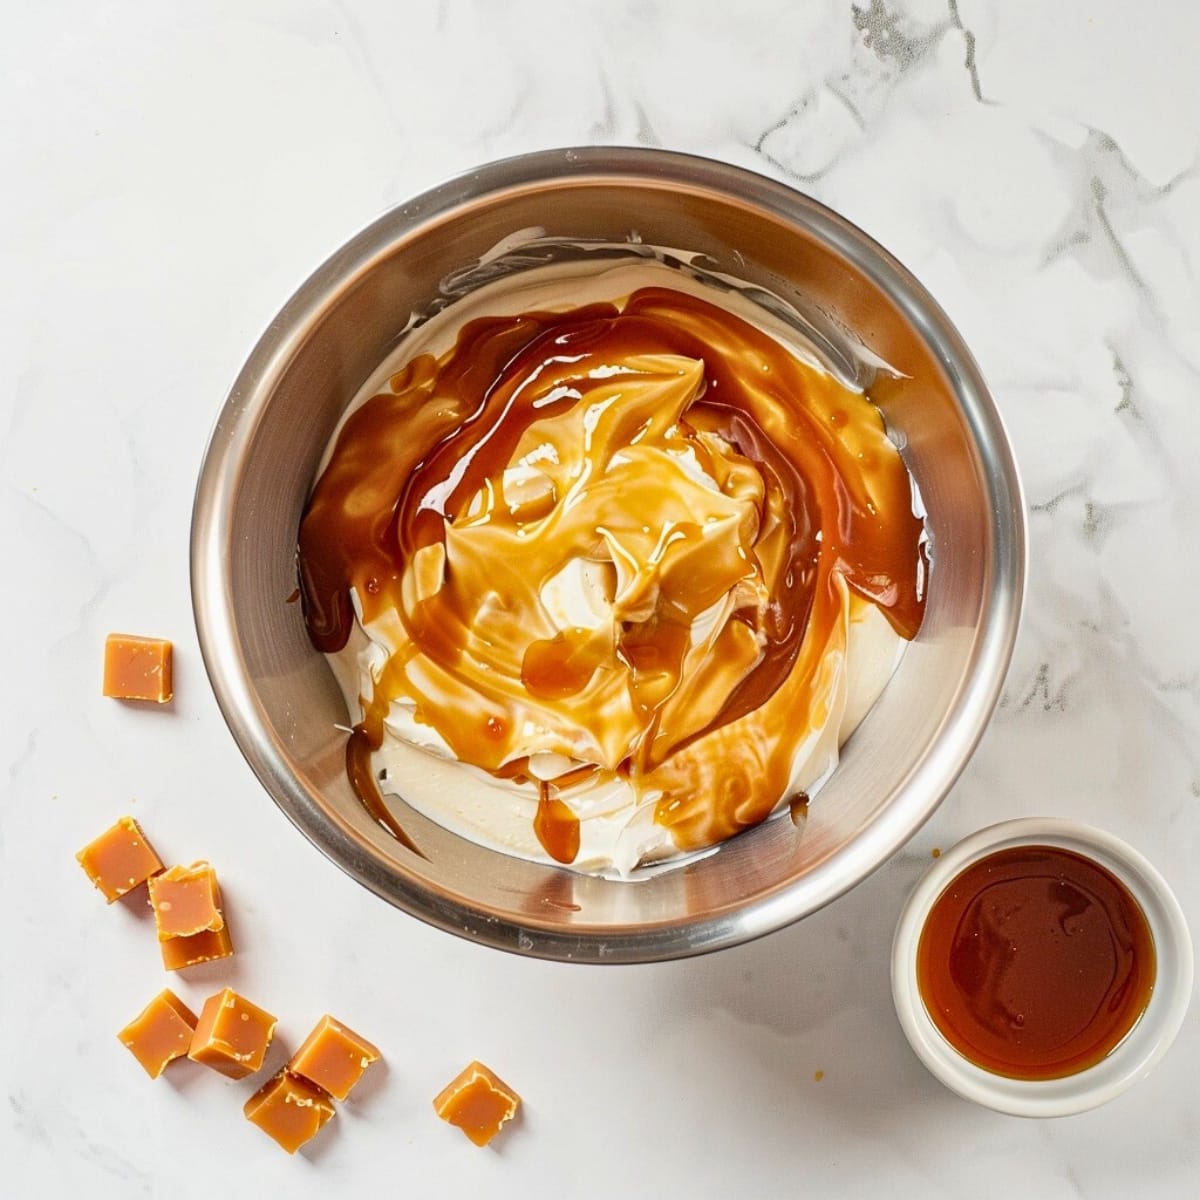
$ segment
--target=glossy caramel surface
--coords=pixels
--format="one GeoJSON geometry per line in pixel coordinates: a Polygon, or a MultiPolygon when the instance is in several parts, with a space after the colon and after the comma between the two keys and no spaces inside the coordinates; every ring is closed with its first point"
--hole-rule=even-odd
{"type": "Polygon", "coordinates": [[[971,865],[953,880],[933,905],[918,946],[918,982],[927,1010],[942,1033],[960,1053],[985,1069],[1020,1079],[1051,1079],[1073,1074],[1102,1060],[1131,1030],[1149,1001],[1155,978],[1155,947],[1146,917],[1127,887],[1110,872],[1081,854],[1051,846],[1023,846],[996,852],[971,865]]]}
{"type": "Polygon", "coordinates": [[[118,1038],[130,1051],[151,1078],[157,1078],[171,1061],[187,1055],[198,1017],[169,989],[163,989],[137,1017],[118,1033],[118,1038]]]}
{"type": "Polygon", "coordinates": [[[393,704],[401,703],[460,760],[505,778],[534,782],[525,770],[532,755],[559,755],[563,775],[540,779],[536,830],[549,856],[568,863],[578,846],[565,796],[592,776],[628,779],[639,795],[657,796],[655,815],[682,849],[711,844],[764,819],[787,794],[796,746],[829,719],[830,676],[845,657],[849,596],[877,605],[902,637],[914,637],[923,613],[924,556],[909,476],[875,406],[746,321],[696,296],[649,287],[618,303],[472,320],[443,356],[418,355],[346,420],[306,509],[298,541],[304,615],[315,646],[332,653],[345,646],[357,616],[395,647],[373,684],[347,754],[352,783],[378,818],[403,837],[379,799],[369,763],[393,704]]]}
{"type": "Polygon", "coordinates": [[[520,1096],[483,1063],[474,1060],[440,1092],[433,1102],[434,1109],[443,1120],[458,1127],[477,1146],[486,1146],[497,1134],[505,1123],[513,1118],[520,1106],[520,1096]]]}
{"type": "Polygon", "coordinates": [[[287,1071],[311,1082],[338,1100],[345,1100],[361,1078],[367,1067],[380,1059],[380,1052],[375,1046],[346,1026],[325,1014],[287,1063],[287,1071]]]}
{"type": "Polygon", "coordinates": [[[131,817],[123,816],[104,832],[77,853],[76,858],[93,883],[104,895],[109,904],[115,901],[163,870],[163,863],[136,821],[131,817]]]}

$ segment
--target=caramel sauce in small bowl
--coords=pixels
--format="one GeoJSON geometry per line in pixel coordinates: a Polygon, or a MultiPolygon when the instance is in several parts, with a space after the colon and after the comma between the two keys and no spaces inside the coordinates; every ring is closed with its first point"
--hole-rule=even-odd
{"type": "Polygon", "coordinates": [[[909,1042],[931,1072],[958,1094],[999,1111],[1026,1116],[1063,1116],[1103,1104],[1146,1074],[1165,1052],[1182,1024],[1192,988],[1193,952],[1183,913],[1163,878],[1141,855],[1108,833],[1064,820],[1026,819],[1002,823],[973,835],[939,857],[915,889],[901,914],[893,947],[892,981],[897,1013],[909,1042]]]}

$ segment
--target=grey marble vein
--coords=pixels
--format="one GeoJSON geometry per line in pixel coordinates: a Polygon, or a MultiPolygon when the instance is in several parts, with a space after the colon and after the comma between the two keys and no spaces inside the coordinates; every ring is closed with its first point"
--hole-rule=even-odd
{"type": "Polygon", "coordinates": [[[957,0],[947,0],[951,24],[962,33],[964,42],[964,66],[968,73],[975,99],[983,103],[987,103],[982,93],[976,62],[976,38],[974,33],[963,24],[957,0]]]}
{"type": "MultiPolygon", "coordinates": [[[[870,0],[870,6],[864,9],[852,4],[851,13],[853,23],[863,36],[864,44],[882,61],[893,64],[901,71],[909,70],[932,49],[950,22],[940,23],[920,33],[911,31],[910,24],[900,7],[889,8],[882,0],[870,0]]],[[[951,0],[951,13],[956,18],[958,10],[951,0]]]]}

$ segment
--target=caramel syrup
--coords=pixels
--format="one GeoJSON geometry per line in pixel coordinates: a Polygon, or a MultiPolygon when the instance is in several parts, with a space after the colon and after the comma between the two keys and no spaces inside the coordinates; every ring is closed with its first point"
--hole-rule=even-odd
{"type": "Polygon", "coordinates": [[[539,800],[534,822],[534,831],[540,843],[551,858],[560,863],[567,864],[574,862],[579,850],[581,838],[579,821],[569,806],[552,794],[550,785],[544,781],[539,781],[539,800]]]}
{"type": "Polygon", "coordinates": [[[964,869],[935,901],[919,941],[917,964],[919,988],[929,1015],[947,1040],[966,1058],[993,1073],[1025,1080],[1053,1079],[1074,1074],[1100,1062],[1127,1036],[1148,1004],[1155,981],[1155,948],[1146,916],[1128,889],[1112,873],[1083,855],[1051,846],[1023,846],[997,852],[964,869]]]}
{"type": "MultiPolygon", "coordinates": [[[[470,321],[443,356],[418,355],[346,420],[302,518],[297,549],[301,600],[310,639],[324,653],[341,650],[355,622],[352,589],[367,623],[394,612],[408,642],[386,664],[347,750],[351,782],[375,819],[408,844],[383,802],[369,765],[391,701],[404,698],[462,760],[504,778],[521,759],[531,703],[538,724],[561,731],[586,730],[596,746],[588,766],[663,796],[655,815],[683,849],[712,844],[766,818],[783,797],[827,640],[839,637],[847,591],[876,604],[902,637],[914,637],[924,610],[923,526],[913,511],[909,476],[874,406],[748,323],[699,297],[648,287],[617,303],[470,321]],[[556,628],[541,603],[541,590],[564,564],[582,562],[606,578],[615,620],[596,629],[556,628]],[[731,595],[738,598],[703,656],[693,653],[692,633],[700,617],[731,595]],[[554,452],[529,491],[513,481],[514,470],[538,447],[554,452]],[[693,461],[716,487],[700,491],[675,464],[693,461]]],[[[543,794],[535,827],[555,860],[571,862],[570,807],[543,794]]]]}

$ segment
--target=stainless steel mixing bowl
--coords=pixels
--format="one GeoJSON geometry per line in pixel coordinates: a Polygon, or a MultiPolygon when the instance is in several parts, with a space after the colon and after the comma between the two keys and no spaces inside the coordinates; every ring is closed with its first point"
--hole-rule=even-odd
{"type": "Polygon", "coordinates": [[[339,250],[299,288],[254,348],[219,417],[199,480],[192,532],[192,590],[199,640],[219,705],[244,755],[281,810],[325,854],[380,897],[437,927],[497,947],[556,960],[627,962],[669,959],[743,942],[802,918],[853,886],[896,851],[937,807],[972,754],[997,700],[1016,633],[1026,572],[1024,510],[1016,468],[1000,419],[967,348],[935,301],[894,258],[846,220],[785,186],[725,164],[659,151],[595,148],[537,153],[485,166],[386,213],[339,250]],[[471,844],[410,812],[402,819],[427,857],[405,850],[369,818],[348,787],[342,761],[347,712],[331,673],[306,636],[299,605],[285,603],[294,586],[298,521],[323,450],[343,408],[395,344],[410,313],[425,310],[456,269],[485,257],[503,240],[534,226],[557,236],[677,247],[705,256],[701,261],[783,297],[833,349],[857,339],[900,373],[877,377],[871,389],[903,451],[926,503],[932,567],[924,626],[878,703],[847,744],[842,761],[799,830],[784,816],[723,844],[718,852],[642,882],[610,881],[520,861],[471,844]]]}

